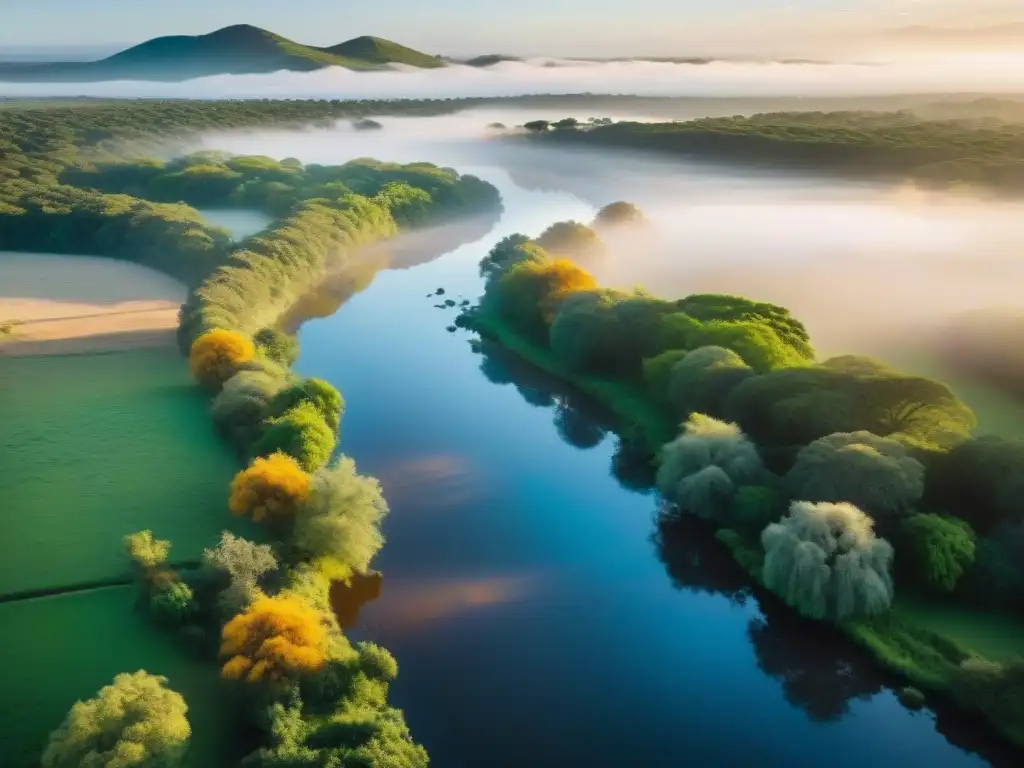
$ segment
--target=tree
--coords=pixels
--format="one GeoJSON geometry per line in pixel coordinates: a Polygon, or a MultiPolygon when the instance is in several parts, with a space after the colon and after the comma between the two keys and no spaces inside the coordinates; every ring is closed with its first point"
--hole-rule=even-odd
{"type": "Polygon", "coordinates": [[[266,457],[254,459],[248,468],[238,473],[232,482],[229,500],[229,509],[234,515],[251,517],[256,522],[277,522],[292,519],[309,494],[311,485],[311,478],[293,458],[281,453],[274,453],[266,457]]]}
{"type": "Polygon", "coordinates": [[[975,535],[969,524],[956,518],[931,514],[917,514],[903,521],[903,533],[909,545],[909,550],[914,569],[920,580],[933,590],[947,594],[953,592],[961,578],[975,560],[975,535]]]}
{"type": "Polygon", "coordinates": [[[311,472],[323,466],[329,459],[336,443],[335,429],[326,421],[320,409],[324,405],[303,400],[280,415],[265,421],[263,435],[257,440],[252,449],[255,456],[268,456],[275,453],[282,453],[292,457],[306,472],[311,472]]]}
{"type": "Polygon", "coordinates": [[[344,401],[339,391],[329,383],[319,378],[309,378],[284,389],[274,398],[272,411],[278,416],[302,403],[310,403],[320,414],[325,422],[336,432],[340,426],[340,422],[345,406],[344,401]]]}
{"type": "Polygon", "coordinates": [[[720,347],[710,346],[694,349],[672,367],[669,373],[667,397],[677,415],[685,417],[695,412],[716,416],[721,414],[721,402],[733,388],[755,373],[736,352],[720,347]]]}
{"type": "Polygon", "coordinates": [[[243,613],[233,618],[223,628],[220,655],[228,659],[222,667],[222,676],[227,679],[243,679],[251,684],[262,681],[280,682],[300,675],[313,673],[322,668],[325,662],[326,630],[319,613],[303,600],[293,596],[281,597],[265,597],[258,599],[243,613]]]}
{"type": "Polygon", "coordinates": [[[675,440],[663,446],[656,479],[657,485],[667,499],[673,502],[682,510],[706,519],[724,521],[737,486],[756,483],[764,478],[765,472],[755,446],[734,424],[725,423],[701,414],[693,414],[683,426],[682,434],[675,440]]]}
{"type": "Polygon", "coordinates": [[[257,350],[271,360],[285,366],[291,366],[299,356],[299,346],[295,336],[273,327],[267,327],[258,331],[253,338],[257,350]]]}
{"type": "Polygon", "coordinates": [[[977,543],[974,567],[967,576],[972,598],[990,605],[1019,610],[1024,607],[1024,523],[1003,523],[991,531],[988,536],[977,543]]]}
{"type": "Polygon", "coordinates": [[[542,250],[532,243],[526,235],[520,234],[513,234],[505,237],[497,243],[481,261],[479,265],[479,274],[488,284],[499,277],[513,265],[527,259],[543,260],[545,256],[542,250]]]}
{"type": "Polygon", "coordinates": [[[595,219],[594,226],[610,226],[635,225],[644,223],[646,219],[642,211],[630,202],[618,201],[609,204],[600,209],[595,219]]]}
{"type": "Polygon", "coordinates": [[[385,540],[379,532],[379,523],[388,511],[379,482],[374,478],[357,474],[355,464],[349,457],[341,456],[333,465],[320,470],[314,476],[310,495],[299,511],[295,528],[295,543],[298,548],[312,557],[327,557],[355,571],[364,571],[385,540]]]}
{"type": "Polygon", "coordinates": [[[783,480],[790,497],[813,502],[849,502],[879,520],[890,519],[908,514],[921,498],[924,490],[924,465],[908,455],[907,449],[896,441],[862,431],[851,433],[837,433],[819,439],[799,451],[794,465],[783,480]]]}
{"type": "Polygon", "coordinates": [[[175,581],[168,584],[163,588],[156,591],[150,598],[150,608],[158,620],[172,625],[181,623],[195,613],[197,608],[191,588],[183,582],[175,581]]]}
{"type": "Polygon", "coordinates": [[[802,614],[810,618],[842,620],[855,617],[876,615],[887,611],[893,599],[893,584],[890,571],[894,551],[887,541],[874,537],[872,519],[850,503],[816,503],[793,501],[788,516],[764,529],[761,538],[765,551],[763,574],[765,586],[802,614]]]}
{"type": "Polygon", "coordinates": [[[117,675],[111,684],[101,689],[96,697],[74,704],[61,726],[52,733],[42,757],[42,768],[100,768],[109,767],[169,768],[182,763],[192,733],[186,716],[187,706],[181,695],[164,687],[168,679],[141,671],[117,675]]]}
{"type": "Polygon", "coordinates": [[[234,331],[215,329],[200,335],[192,344],[189,357],[190,370],[196,381],[210,390],[219,390],[223,384],[235,374],[241,365],[253,359],[256,351],[253,341],[249,338],[234,331]]]}
{"type": "Polygon", "coordinates": [[[532,242],[550,254],[575,260],[584,261],[604,253],[604,245],[596,232],[587,226],[575,221],[556,222],[550,226],[532,242]]]}
{"type": "Polygon", "coordinates": [[[123,543],[126,554],[140,570],[150,571],[166,564],[172,544],[165,540],[155,540],[151,530],[144,530],[137,533],[123,537],[123,543]]]}
{"type": "Polygon", "coordinates": [[[947,510],[970,523],[977,532],[985,534],[1004,522],[1024,522],[1024,439],[984,436],[965,441],[935,459],[927,478],[926,501],[935,507],[947,510]]]}
{"type": "Polygon", "coordinates": [[[550,121],[540,120],[525,122],[523,128],[532,132],[545,132],[549,130],[551,126],[550,121]]]}
{"type": "Polygon", "coordinates": [[[216,573],[222,574],[227,577],[227,585],[220,594],[219,603],[222,610],[227,616],[234,616],[263,594],[258,583],[262,577],[278,568],[278,561],[270,545],[259,545],[224,530],[217,548],[204,549],[202,560],[205,567],[216,573]]]}
{"type": "Polygon", "coordinates": [[[848,356],[829,360],[820,365],[776,370],[747,379],[730,392],[724,403],[724,415],[736,422],[762,446],[804,445],[833,433],[867,431],[879,436],[905,435],[930,444],[952,446],[964,440],[976,423],[973,414],[947,386],[925,378],[899,373],[870,358],[848,356]]]}
{"type": "Polygon", "coordinates": [[[540,261],[522,261],[514,265],[504,273],[495,286],[499,312],[521,330],[535,336],[545,334],[553,320],[562,301],[572,292],[596,289],[596,282],[592,276],[569,260],[560,259],[540,261]]]}
{"type": "Polygon", "coordinates": [[[218,432],[233,443],[243,454],[247,454],[253,443],[261,436],[264,422],[271,414],[271,404],[284,385],[282,378],[270,372],[261,370],[241,370],[225,382],[222,389],[212,401],[211,415],[218,432]]]}

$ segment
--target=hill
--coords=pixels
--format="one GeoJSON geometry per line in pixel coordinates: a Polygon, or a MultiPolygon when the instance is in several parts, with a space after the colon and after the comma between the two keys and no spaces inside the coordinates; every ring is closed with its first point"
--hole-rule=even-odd
{"type": "Polygon", "coordinates": [[[385,39],[369,36],[361,36],[328,48],[320,49],[325,53],[345,59],[379,65],[392,64],[401,64],[423,68],[433,68],[445,66],[441,58],[427,54],[385,39]]]}
{"type": "Polygon", "coordinates": [[[307,46],[263,29],[248,25],[233,25],[204,35],[192,36],[167,36],[155,38],[103,59],[91,62],[19,63],[0,64],[0,81],[94,81],[115,79],[176,81],[219,74],[248,74],[281,71],[310,71],[333,66],[356,70],[380,69],[392,63],[418,67],[435,67],[444,65],[440,59],[384,39],[369,37],[359,37],[329,48],[307,46]]]}

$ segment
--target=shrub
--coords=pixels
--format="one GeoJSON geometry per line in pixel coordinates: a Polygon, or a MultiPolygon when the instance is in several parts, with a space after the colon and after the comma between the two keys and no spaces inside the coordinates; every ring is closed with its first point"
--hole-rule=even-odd
{"type": "Polygon", "coordinates": [[[898,693],[898,697],[901,703],[909,709],[916,710],[923,708],[926,703],[926,697],[919,689],[909,686],[900,689],[898,693]]]}
{"type": "Polygon", "coordinates": [[[278,417],[267,420],[262,436],[257,440],[252,449],[255,456],[268,456],[278,452],[292,457],[306,472],[312,472],[325,464],[332,454],[336,441],[335,431],[325,420],[315,404],[304,400],[278,417]]]}
{"type": "Polygon", "coordinates": [[[248,516],[257,522],[291,520],[310,492],[311,478],[293,458],[281,453],[273,453],[267,457],[255,459],[248,468],[238,473],[232,482],[229,501],[230,512],[239,516],[248,516]]]}
{"type": "Polygon", "coordinates": [[[198,610],[192,590],[187,584],[178,581],[170,584],[165,588],[155,592],[150,599],[150,607],[155,617],[159,620],[172,625],[182,623],[198,610]]]}
{"type": "Polygon", "coordinates": [[[145,530],[134,534],[128,535],[123,538],[123,543],[126,554],[140,570],[149,571],[166,564],[172,544],[165,540],[154,540],[151,530],[145,530]]]}
{"type": "Polygon", "coordinates": [[[243,679],[250,684],[264,680],[279,682],[321,669],[325,662],[326,632],[319,613],[298,597],[264,597],[255,601],[247,611],[233,618],[223,628],[220,655],[227,658],[222,670],[222,676],[227,679],[243,679]]]}
{"type": "Polygon", "coordinates": [[[284,389],[280,392],[274,400],[272,409],[275,416],[282,414],[302,403],[309,403],[319,412],[325,422],[337,433],[345,405],[342,396],[335,387],[320,378],[309,378],[284,389]]]}
{"type": "Polygon", "coordinates": [[[203,386],[211,390],[219,390],[224,383],[236,373],[240,365],[255,358],[255,346],[252,340],[238,332],[220,329],[214,329],[203,334],[196,339],[191,346],[189,357],[189,365],[193,378],[203,386]]]}
{"type": "Polygon", "coordinates": [[[917,514],[903,522],[903,532],[908,544],[911,561],[919,580],[929,587],[941,593],[951,593],[975,559],[975,535],[969,524],[956,518],[931,514],[917,514]]]}
{"type": "Polygon", "coordinates": [[[75,703],[59,728],[52,733],[42,757],[42,768],[79,768],[95,766],[148,766],[168,768],[182,764],[192,731],[186,718],[187,706],[181,695],[164,687],[168,679],[141,671],[130,674],[119,674],[93,698],[75,703]]]}
{"type": "Polygon", "coordinates": [[[359,653],[358,665],[361,671],[368,677],[372,679],[386,682],[394,679],[398,673],[397,663],[391,653],[378,645],[368,642],[360,642],[355,646],[359,653]]]}
{"type": "Polygon", "coordinates": [[[755,447],[736,425],[722,422],[700,414],[693,414],[683,426],[683,432],[677,439],[662,448],[660,465],[656,479],[657,485],[667,499],[677,504],[681,510],[693,513],[702,518],[724,521],[737,485],[756,483],[764,478],[765,472],[755,447]]]}
{"type": "Polygon", "coordinates": [[[257,350],[266,357],[275,362],[285,366],[290,366],[297,360],[299,353],[299,345],[295,336],[273,327],[268,327],[262,329],[255,334],[253,338],[257,350]]]}
{"type": "Polygon", "coordinates": [[[815,503],[796,501],[791,504],[789,515],[778,522],[766,527],[761,538],[765,551],[763,571],[764,584],[800,613],[810,618],[843,620],[848,618],[877,615],[888,610],[893,598],[893,584],[890,571],[894,551],[887,541],[875,537],[871,519],[851,503],[815,503]]]}
{"type": "Polygon", "coordinates": [[[791,497],[814,502],[849,502],[878,519],[892,518],[908,514],[921,498],[924,488],[924,466],[909,455],[906,448],[894,441],[861,431],[853,433],[837,433],[818,439],[800,451],[793,467],[784,479],[784,484],[791,497]]]}
{"type": "Polygon", "coordinates": [[[384,542],[379,530],[379,522],[388,511],[379,483],[375,478],[358,475],[353,460],[342,455],[334,465],[318,471],[313,478],[311,494],[299,510],[295,528],[295,545],[302,551],[312,557],[327,557],[356,571],[364,571],[384,542]]]}

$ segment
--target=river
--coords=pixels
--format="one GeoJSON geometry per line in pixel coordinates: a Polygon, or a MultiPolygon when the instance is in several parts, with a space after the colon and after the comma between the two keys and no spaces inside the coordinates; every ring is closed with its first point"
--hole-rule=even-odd
{"type": "Polygon", "coordinates": [[[323,377],[341,389],[347,402],[340,448],[366,473],[380,477],[392,510],[383,527],[388,541],[374,565],[385,573],[382,596],[364,608],[351,635],[376,641],[393,651],[401,666],[392,697],[439,768],[592,766],[889,765],[972,766],[1009,763],[1007,754],[954,714],[907,711],[890,686],[852,646],[817,626],[797,620],[771,599],[753,595],[705,531],[684,525],[657,532],[655,496],[632,489],[630,463],[616,460],[617,439],[602,428],[600,410],[517,361],[474,345],[470,334],[445,330],[458,310],[437,308],[444,299],[475,299],[482,290],[476,263],[500,237],[516,231],[536,233],[555,220],[593,218],[594,205],[566,192],[523,189],[504,170],[467,167],[500,187],[507,209],[499,225],[481,240],[411,269],[384,272],[329,317],[309,321],[301,328],[300,374],[323,377]]]}

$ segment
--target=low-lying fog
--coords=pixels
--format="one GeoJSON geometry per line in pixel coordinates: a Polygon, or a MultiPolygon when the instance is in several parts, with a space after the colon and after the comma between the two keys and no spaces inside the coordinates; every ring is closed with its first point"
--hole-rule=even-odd
{"type": "Polygon", "coordinates": [[[590,62],[552,58],[502,62],[488,68],[454,65],[429,71],[396,65],[391,71],[360,73],[340,68],[301,72],[209,76],[182,82],[113,81],[90,83],[0,83],[0,97],[85,96],[109,98],[353,98],[376,99],[477,97],[537,94],[589,93],[676,96],[833,96],[973,92],[1003,93],[1024,91],[1024,52],[978,53],[884,57],[867,62],[760,62],[717,60],[706,63],[680,63],[645,61],[590,62]]]}
{"type": "Polygon", "coordinates": [[[383,130],[357,133],[344,123],[335,130],[265,131],[206,137],[205,146],[237,152],[297,157],[306,162],[336,163],[363,156],[402,162],[424,160],[475,173],[495,183],[512,204],[499,234],[520,230],[536,236],[545,225],[571,217],[587,223],[599,206],[623,198],[640,206],[651,220],[647,231],[609,236],[610,256],[590,266],[602,283],[627,287],[639,284],[658,295],[672,297],[707,291],[734,293],[786,305],[806,322],[820,351],[828,353],[852,351],[885,354],[966,311],[990,307],[1024,309],[1024,262],[1019,258],[1024,238],[1024,204],[922,191],[908,185],[845,182],[681,162],[670,158],[590,151],[566,151],[509,144],[485,126],[496,121],[512,126],[540,116],[563,117],[570,113],[514,110],[481,110],[434,118],[378,118],[383,130]]]}

